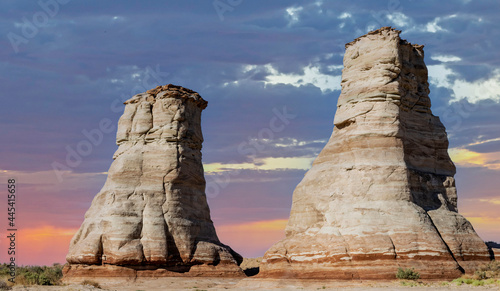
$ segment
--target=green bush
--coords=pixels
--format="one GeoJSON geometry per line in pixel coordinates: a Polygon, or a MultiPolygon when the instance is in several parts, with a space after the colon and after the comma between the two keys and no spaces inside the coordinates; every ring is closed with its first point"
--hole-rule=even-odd
{"type": "Polygon", "coordinates": [[[4,263],[0,265],[0,276],[9,276],[10,272],[9,267],[9,265],[5,263],[4,263]]]}
{"type": "MultiPolygon", "coordinates": [[[[62,277],[62,265],[58,264],[54,264],[53,266],[18,266],[16,269],[16,278],[15,283],[21,285],[59,285],[62,277]]],[[[10,276],[7,263],[0,265],[0,275],[6,277],[10,276]]]]}
{"type": "Polygon", "coordinates": [[[396,278],[400,279],[409,280],[416,280],[420,278],[420,274],[413,269],[406,269],[398,268],[398,270],[396,274],[396,278]]]}

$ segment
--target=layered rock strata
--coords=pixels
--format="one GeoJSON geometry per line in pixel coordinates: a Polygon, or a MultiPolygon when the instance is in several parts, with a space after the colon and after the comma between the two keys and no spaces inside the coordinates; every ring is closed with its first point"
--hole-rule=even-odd
{"type": "Polygon", "coordinates": [[[119,147],[114,156],[114,160],[108,172],[108,177],[101,191],[96,195],[81,227],[72,239],[67,257],[68,264],[64,270],[65,278],[89,277],[188,276],[244,276],[239,266],[242,257],[220,242],[211,219],[205,193],[205,183],[201,151],[203,139],[201,128],[201,112],[208,104],[197,92],[178,86],[165,85],[134,96],[125,103],[125,110],[119,121],[116,140],[119,147]]]}
{"type": "Polygon", "coordinates": [[[424,278],[454,278],[472,270],[490,259],[488,249],[467,220],[457,212],[457,194],[454,177],[455,167],[448,154],[448,141],[445,128],[438,118],[432,114],[427,78],[428,74],[424,60],[423,46],[411,44],[399,37],[400,32],[387,26],[361,37],[346,45],[341,94],[338,101],[332,136],[294,192],[292,208],[284,239],[267,251],[262,263],[260,276],[267,277],[329,278],[338,279],[394,279],[398,267],[415,269],[424,278]]]}

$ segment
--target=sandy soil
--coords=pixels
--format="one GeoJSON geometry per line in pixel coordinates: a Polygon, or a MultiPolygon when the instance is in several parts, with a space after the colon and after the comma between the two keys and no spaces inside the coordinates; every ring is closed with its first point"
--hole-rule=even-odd
{"type": "MultiPolygon", "coordinates": [[[[137,291],[142,290],[146,291],[175,290],[244,290],[403,290],[407,289],[416,290],[500,290],[500,285],[480,286],[476,287],[468,285],[457,286],[450,284],[443,286],[441,282],[422,282],[418,286],[412,287],[406,286],[402,286],[400,281],[391,281],[387,282],[373,281],[340,281],[318,280],[288,280],[249,278],[243,279],[221,278],[157,278],[159,279],[139,280],[134,282],[130,281],[100,282],[101,288],[105,290],[130,291],[137,291]]],[[[12,290],[49,291],[60,291],[67,290],[80,291],[101,290],[90,285],[67,285],[65,286],[15,286],[12,290]]]]}

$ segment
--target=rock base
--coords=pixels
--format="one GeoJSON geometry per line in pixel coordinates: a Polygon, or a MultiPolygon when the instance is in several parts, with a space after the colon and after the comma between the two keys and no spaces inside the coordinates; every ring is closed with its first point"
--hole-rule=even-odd
{"type": "Polygon", "coordinates": [[[233,264],[205,265],[160,267],[148,266],[127,266],[105,265],[89,265],[67,264],[63,269],[63,282],[67,284],[74,283],[79,283],[85,280],[100,280],[130,280],[134,281],[138,278],[180,277],[223,277],[242,278],[246,277],[241,268],[233,264]]]}
{"type": "MultiPolygon", "coordinates": [[[[462,268],[456,268],[456,264],[448,261],[394,261],[381,260],[377,261],[340,262],[328,264],[324,263],[315,265],[310,263],[295,263],[291,264],[285,263],[274,263],[266,266],[265,270],[255,277],[260,278],[267,278],[284,279],[288,278],[303,279],[319,279],[342,280],[395,280],[398,268],[408,269],[409,268],[413,269],[420,274],[420,278],[426,280],[450,280],[458,278],[464,274],[462,268]]],[[[474,269],[486,263],[478,260],[478,262],[466,262],[469,268],[474,269]]]]}

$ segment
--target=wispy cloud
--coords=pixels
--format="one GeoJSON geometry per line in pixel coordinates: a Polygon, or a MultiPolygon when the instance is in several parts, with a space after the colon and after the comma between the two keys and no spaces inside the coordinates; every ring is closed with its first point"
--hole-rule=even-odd
{"type": "MultiPolygon", "coordinates": [[[[445,64],[440,64],[438,65],[432,65],[428,66],[429,76],[429,82],[438,87],[443,87],[452,90],[453,94],[452,98],[450,99],[450,103],[459,101],[465,99],[471,103],[476,103],[483,100],[491,100],[496,102],[500,102],[500,69],[495,70],[492,75],[486,78],[479,79],[471,82],[459,77],[458,74],[445,64]]],[[[441,61],[451,62],[456,60],[454,57],[441,57],[441,61]]],[[[435,57],[437,60],[439,57],[435,57]]]]}
{"type": "Polygon", "coordinates": [[[265,65],[270,74],[266,76],[265,84],[282,84],[291,85],[295,87],[310,85],[320,88],[322,92],[327,92],[331,91],[340,90],[341,88],[340,84],[341,80],[341,75],[332,75],[326,74],[321,72],[319,66],[309,65],[303,68],[303,74],[291,74],[281,73],[271,65],[265,65]]]}
{"type": "Polygon", "coordinates": [[[459,166],[466,167],[484,167],[493,170],[500,170],[500,151],[496,152],[486,153],[481,153],[475,152],[465,148],[453,148],[449,150],[449,152],[451,157],[455,164],[459,166]]]}
{"type": "Polygon", "coordinates": [[[430,57],[432,58],[430,59],[435,60],[442,62],[455,62],[463,60],[459,57],[451,55],[434,55],[430,57]]]}
{"type": "Polygon", "coordinates": [[[286,9],[286,15],[289,20],[289,21],[288,25],[290,26],[298,22],[299,22],[299,14],[303,9],[303,7],[290,7],[286,9]]]}
{"type": "Polygon", "coordinates": [[[252,163],[230,163],[226,164],[220,163],[214,163],[204,164],[205,172],[211,173],[212,172],[220,172],[235,169],[241,170],[245,169],[256,170],[270,170],[293,169],[309,170],[315,157],[299,157],[277,158],[270,157],[268,158],[258,158],[252,163]]]}

